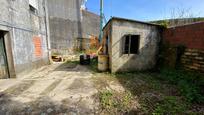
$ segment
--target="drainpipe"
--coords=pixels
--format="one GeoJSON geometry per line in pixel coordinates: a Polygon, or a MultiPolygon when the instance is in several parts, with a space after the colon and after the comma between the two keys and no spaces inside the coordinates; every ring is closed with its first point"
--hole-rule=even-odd
{"type": "Polygon", "coordinates": [[[102,31],[103,27],[103,0],[100,0],[100,30],[99,39],[99,43],[101,43],[103,34],[103,29],[102,31]]]}
{"type": "Polygon", "coordinates": [[[45,0],[44,5],[45,17],[45,21],[46,31],[47,45],[48,53],[49,61],[52,62],[51,55],[51,49],[50,36],[50,32],[49,19],[48,9],[48,5],[47,0],[45,0]]]}

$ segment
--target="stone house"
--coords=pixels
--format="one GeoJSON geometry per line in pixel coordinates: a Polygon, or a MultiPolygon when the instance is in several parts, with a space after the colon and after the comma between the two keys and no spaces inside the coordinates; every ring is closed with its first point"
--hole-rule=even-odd
{"type": "Polygon", "coordinates": [[[0,78],[15,78],[16,76],[20,76],[20,73],[34,69],[49,63],[48,57],[47,42],[47,36],[45,16],[46,16],[45,8],[45,4],[44,0],[0,0],[0,6],[1,4],[0,11],[1,11],[0,16],[0,78]]]}
{"type": "MultiPolygon", "coordinates": [[[[87,11],[85,9],[81,9],[81,6],[84,0],[0,0],[0,11],[1,9],[0,18],[0,78],[14,78],[20,76],[25,73],[33,69],[38,68],[44,65],[49,64],[49,60],[51,55],[50,49],[72,49],[73,45],[72,41],[76,38],[89,38],[90,35],[98,36],[99,30],[99,21],[100,17],[97,15],[87,11]]],[[[66,51],[69,52],[69,50],[66,51]]]]}
{"type": "Polygon", "coordinates": [[[126,19],[114,17],[109,20],[109,21],[105,26],[103,30],[104,37],[103,40],[103,54],[107,54],[109,57],[109,68],[113,73],[116,72],[136,71],[152,69],[156,64],[157,60],[157,56],[159,47],[159,43],[161,39],[161,35],[162,27],[159,25],[144,22],[126,19]]]}

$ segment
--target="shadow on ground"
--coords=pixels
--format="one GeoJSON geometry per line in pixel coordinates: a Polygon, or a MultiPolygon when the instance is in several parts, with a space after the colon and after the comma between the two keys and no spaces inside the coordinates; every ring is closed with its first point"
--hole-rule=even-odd
{"type": "MultiPolygon", "coordinates": [[[[32,114],[37,115],[41,114],[45,115],[50,114],[48,115],[65,114],[79,114],[83,115],[96,114],[98,110],[97,109],[98,105],[96,104],[99,102],[95,102],[95,95],[97,91],[94,87],[90,79],[92,75],[86,67],[81,66],[76,63],[72,62],[73,63],[67,63],[47,66],[44,68],[40,68],[22,79],[16,79],[16,82],[10,86],[4,88],[4,90],[0,88],[0,115],[8,114],[9,115],[25,115],[32,114]]],[[[2,80],[0,86],[6,85],[2,80]]]]}
{"type": "MultiPolygon", "coordinates": [[[[142,72],[120,73],[116,74],[104,73],[99,73],[97,69],[96,59],[90,66],[80,66],[78,61],[72,61],[62,64],[58,66],[54,66],[45,73],[49,75],[39,74],[39,76],[44,75],[43,79],[37,79],[22,80],[19,84],[15,85],[0,93],[0,114],[18,114],[22,115],[31,114],[49,114],[53,115],[60,114],[83,114],[81,115],[90,114],[107,114],[114,115],[112,114],[121,115],[131,115],[168,114],[200,114],[204,113],[204,107],[202,104],[198,105],[190,105],[181,94],[177,86],[173,84],[169,84],[167,81],[160,79],[161,74],[154,72],[142,72]],[[43,89],[42,93],[40,93],[39,97],[34,98],[30,101],[26,102],[26,100],[29,96],[22,95],[23,93],[27,94],[36,82],[40,83],[45,80],[44,86],[48,82],[44,78],[48,77],[52,82],[49,84],[47,84],[47,88],[43,89]],[[61,90],[52,94],[56,94],[61,93],[67,97],[60,100],[62,101],[57,101],[50,97],[51,92],[56,91],[55,89],[61,90]],[[85,95],[82,99],[80,96],[81,94],[85,95]],[[97,108],[91,108],[96,104],[97,108]],[[20,101],[18,98],[15,97],[20,97],[20,101]],[[87,106],[91,105],[91,107],[87,106]],[[61,75],[58,77],[56,76],[61,75]]],[[[33,78],[39,78],[34,76],[33,78]]],[[[48,69],[43,69],[44,71],[48,69]]]]}
{"type": "MultiPolygon", "coordinates": [[[[98,96],[101,103],[101,108],[104,113],[108,114],[112,113],[119,114],[140,114],[144,115],[149,114],[204,114],[204,104],[200,103],[201,104],[195,104],[189,103],[189,101],[182,95],[180,90],[180,86],[171,83],[167,80],[163,78],[166,77],[156,71],[136,72],[130,72],[114,74],[108,73],[99,73],[93,69],[95,73],[94,81],[96,85],[94,86],[102,93],[98,96]],[[127,102],[128,104],[123,105],[127,102]]],[[[192,91],[191,89],[186,91],[192,91]]],[[[186,89],[188,88],[183,88],[186,89]]],[[[191,94],[193,93],[188,93],[191,94]]]]}
{"type": "Polygon", "coordinates": [[[13,96],[6,94],[1,93],[0,96],[0,114],[3,115],[7,114],[12,115],[20,115],[37,114],[35,115],[44,114],[54,115],[59,114],[92,114],[91,110],[90,110],[84,106],[77,103],[73,103],[71,106],[70,103],[66,103],[68,102],[68,99],[62,102],[64,103],[60,103],[53,101],[52,100],[52,99],[48,97],[42,97],[28,103],[24,103],[17,101],[12,100],[13,96]]]}

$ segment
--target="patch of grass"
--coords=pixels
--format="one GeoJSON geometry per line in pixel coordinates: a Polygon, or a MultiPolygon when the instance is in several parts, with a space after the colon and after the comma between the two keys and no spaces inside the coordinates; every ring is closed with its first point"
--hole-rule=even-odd
{"type": "Polygon", "coordinates": [[[66,63],[65,61],[66,67],[67,68],[75,68],[79,63],[79,61],[67,61],[66,63]]]}
{"type": "Polygon", "coordinates": [[[112,97],[113,96],[112,92],[108,90],[109,91],[104,91],[100,92],[100,99],[101,105],[103,109],[111,109],[112,108],[114,104],[112,103],[114,103],[112,97]]]}
{"type": "MultiPolygon", "coordinates": [[[[111,80],[116,80],[123,85],[127,93],[122,93],[120,94],[112,91],[108,91],[104,90],[100,93],[100,99],[101,107],[106,111],[110,113],[120,113],[125,114],[129,113],[133,106],[132,102],[137,101],[141,104],[141,108],[137,109],[137,112],[147,114],[161,115],[166,114],[200,114],[194,108],[201,105],[201,112],[202,110],[204,97],[202,88],[204,88],[204,78],[202,74],[195,73],[182,70],[178,70],[168,69],[163,68],[160,72],[129,72],[112,74],[110,73],[102,73],[94,74],[100,76],[104,78],[104,83],[103,89],[109,86],[105,83],[111,80]],[[113,79],[107,79],[102,76],[105,76],[113,79]],[[134,97],[138,97],[137,100],[134,97]]],[[[99,80],[99,84],[103,80],[99,80]]]]}
{"type": "Polygon", "coordinates": [[[185,104],[178,99],[177,97],[171,96],[166,96],[165,98],[158,103],[156,105],[155,109],[152,114],[155,115],[170,115],[181,114],[185,114],[185,113],[187,109],[187,104],[185,104]]]}
{"type": "Polygon", "coordinates": [[[65,63],[70,64],[79,64],[79,61],[68,61],[65,63]]]}
{"type": "Polygon", "coordinates": [[[132,103],[133,98],[132,94],[129,92],[119,93],[112,91],[108,90],[105,90],[101,91],[99,95],[101,106],[103,110],[109,113],[124,113],[122,114],[130,112],[133,106],[133,101],[132,103]]]}
{"type": "Polygon", "coordinates": [[[178,88],[182,96],[183,96],[187,99],[185,100],[192,103],[204,103],[204,95],[202,91],[203,86],[204,82],[203,77],[202,75],[197,73],[189,72],[182,70],[176,70],[162,69],[161,71],[161,75],[158,77],[162,80],[165,80],[172,84],[176,85],[178,88]]]}

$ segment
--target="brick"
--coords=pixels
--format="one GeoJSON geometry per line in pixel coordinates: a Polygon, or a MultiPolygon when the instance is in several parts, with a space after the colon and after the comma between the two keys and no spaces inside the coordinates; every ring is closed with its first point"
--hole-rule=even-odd
{"type": "Polygon", "coordinates": [[[192,55],[192,53],[188,52],[183,53],[187,56],[190,55],[192,55]]]}
{"type": "Polygon", "coordinates": [[[204,57],[195,57],[196,60],[204,60],[204,57]]]}
{"type": "Polygon", "coordinates": [[[199,67],[197,68],[201,67],[201,65],[197,63],[193,63],[194,68],[195,67],[199,67]]]}

